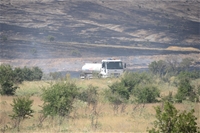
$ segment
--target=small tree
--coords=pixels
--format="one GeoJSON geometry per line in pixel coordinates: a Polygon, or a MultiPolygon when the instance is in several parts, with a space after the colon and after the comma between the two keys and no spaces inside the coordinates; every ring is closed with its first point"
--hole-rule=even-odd
{"type": "Polygon", "coordinates": [[[45,116],[59,116],[60,120],[59,124],[61,124],[64,118],[69,115],[73,108],[73,103],[75,99],[75,98],[78,94],[78,90],[77,86],[73,83],[69,82],[63,83],[65,82],[59,82],[52,85],[49,88],[43,89],[42,100],[43,98],[44,103],[42,107],[42,112],[43,112],[45,116]]]}
{"type": "Polygon", "coordinates": [[[199,129],[196,122],[197,118],[194,115],[194,110],[191,110],[191,111],[187,113],[186,111],[182,112],[180,112],[174,107],[172,103],[168,102],[167,101],[164,105],[164,109],[163,110],[159,107],[157,107],[155,108],[156,112],[156,116],[157,120],[154,123],[154,128],[152,128],[151,130],[147,130],[150,132],[148,133],[200,133],[199,129]]]}
{"type": "Polygon", "coordinates": [[[128,102],[130,95],[130,94],[128,90],[124,85],[124,84],[120,82],[116,82],[114,83],[110,86],[109,87],[110,89],[105,91],[105,96],[109,101],[112,104],[113,108],[115,114],[119,112],[118,111],[121,104],[122,106],[121,111],[122,112],[124,112],[125,108],[126,107],[122,105],[126,105],[124,104],[128,102]]]}
{"type": "Polygon", "coordinates": [[[43,75],[43,74],[42,70],[38,67],[34,67],[32,68],[33,80],[41,80],[41,79],[43,75]]]}
{"type": "Polygon", "coordinates": [[[34,100],[30,100],[29,97],[17,97],[19,98],[14,98],[13,100],[13,104],[10,105],[13,107],[13,114],[9,116],[13,119],[16,120],[16,125],[19,132],[19,128],[21,121],[22,121],[27,118],[29,118],[33,116],[32,113],[34,112],[31,108],[33,101],[34,100]]]}
{"type": "Polygon", "coordinates": [[[192,85],[191,87],[190,80],[186,78],[187,79],[181,79],[181,81],[179,83],[178,87],[178,91],[175,97],[176,97],[176,98],[178,102],[182,102],[184,100],[189,99],[189,100],[194,102],[196,98],[196,100],[198,100],[198,96],[197,92],[194,91],[194,87],[192,85]]]}
{"type": "Polygon", "coordinates": [[[55,37],[50,35],[48,37],[47,35],[47,39],[51,42],[55,40],[55,37]]]}
{"type": "Polygon", "coordinates": [[[133,91],[134,96],[137,98],[137,102],[140,103],[152,103],[156,102],[158,97],[159,97],[160,93],[157,87],[151,85],[147,85],[143,87],[140,86],[133,91]]]}
{"type": "Polygon", "coordinates": [[[0,65],[0,94],[3,95],[14,95],[17,88],[14,84],[14,78],[13,80],[14,74],[12,68],[10,65],[9,65],[4,64],[0,65]]]}

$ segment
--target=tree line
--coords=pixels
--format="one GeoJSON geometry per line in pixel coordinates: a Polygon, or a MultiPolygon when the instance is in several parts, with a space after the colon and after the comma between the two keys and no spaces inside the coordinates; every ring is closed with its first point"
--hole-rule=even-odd
{"type": "Polygon", "coordinates": [[[0,64],[0,94],[3,95],[14,95],[17,88],[19,88],[16,86],[24,81],[28,81],[41,80],[43,73],[43,72],[40,68],[36,66],[36,67],[29,68],[25,66],[26,67],[20,68],[21,67],[12,68],[11,65],[6,64],[2,64],[1,66],[0,64]]]}

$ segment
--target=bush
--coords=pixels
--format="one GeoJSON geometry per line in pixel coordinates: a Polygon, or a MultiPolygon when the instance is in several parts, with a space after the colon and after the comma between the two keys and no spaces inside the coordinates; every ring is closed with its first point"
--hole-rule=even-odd
{"type": "Polygon", "coordinates": [[[78,95],[78,90],[77,86],[73,83],[69,82],[63,83],[65,82],[58,82],[45,89],[44,87],[43,91],[42,98],[44,102],[43,106],[42,107],[42,111],[45,116],[59,116],[60,120],[60,125],[65,116],[69,115],[73,108],[73,106],[72,106],[75,99],[78,95]]]}
{"type": "Polygon", "coordinates": [[[185,58],[180,61],[175,57],[172,57],[168,58],[165,62],[164,60],[154,61],[149,64],[149,68],[150,72],[152,72],[153,74],[160,75],[158,76],[162,78],[162,77],[167,75],[170,76],[175,76],[181,72],[182,71],[188,71],[191,64],[192,64],[193,60],[194,59],[189,58],[185,58]]]}
{"type": "Polygon", "coordinates": [[[116,82],[114,83],[110,86],[109,86],[111,93],[116,94],[116,93],[119,94],[120,97],[124,99],[128,100],[130,96],[130,94],[128,90],[124,85],[124,84],[120,82],[116,82]]]}
{"type": "Polygon", "coordinates": [[[2,41],[5,42],[9,39],[8,38],[6,35],[2,35],[1,38],[2,41]]]}
{"type": "Polygon", "coordinates": [[[178,91],[175,97],[176,97],[177,101],[178,102],[182,102],[184,100],[189,99],[189,100],[194,102],[196,98],[197,101],[198,99],[198,94],[194,91],[194,87],[192,85],[191,87],[190,80],[188,79],[182,79],[179,83],[178,87],[178,91]]]}
{"type": "Polygon", "coordinates": [[[200,71],[183,71],[179,73],[177,77],[179,80],[185,79],[192,80],[200,78],[200,71]]]}
{"type": "Polygon", "coordinates": [[[167,64],[165,61],[161,60],[157,61],[155,61],[150,63],[149,66],[149,68],[150,72],[151,72],[156,75],[160,75],[158,76],[161,77],[165,75],[166,74],[166,70],[167,64]]]}
{"type": "Polygon", "coordinates": [[[151,85],[147,85],[143,87],[142,85],[142,87],[140,86],[136,89],[133,91],[134,96],[137,98],[137,102],[140,103],[152,103],[157,102],[157,98],[159,97],[160,93],[157,87],[151,85]]]}
{"type": "Polygon", "coordinates": [[[49,76],[50,74],[50,78],[51,76],[53,80],[55,80],[63,78],[62,73],[60,72],[50,72],[49,76]]]}
{"type": "Polygon", "coordinates": [[[164,105],[164,109],[163,110],[159,107],[157,107],[155,108],[156,112],[156,116],[157,120],[154,123],[154,128],[152,128],[151,130],[147,130],[149,131],[149,133],[186,133],[200,133],[199,129],[196,122],[197,118],[194,115],[194,110],[191,110],[191,111],[187,113],[186,111],[182,112],[180,112],[174,107],[172,103],[168,102],[167,101],[164,105]]]}
{"type": "Polygon", "coordinates": [[[24,80],[23,74],[23,70],[20,68],[18,67],[13,70],[14,76],[14,82],[17,83],[22,83],[24,80]]]}
{"type": "Polygon", "coordinates": [[[1,83],[0,90],[0,94],[3,95],[14,95],[17,88],[18,88],[16,85],[15,87],[12,81],[3,81],[5,82],[1,83]]]}
{"type": "Polygon", "coordinates": [[[99,88],[92,85],[89,85],[87,89],[85,90],[81,90],[83,91],[79,93],[79,99],[83,101],[88,103],[88,105],[95,105],[96,104],[98,99],[97,100],[98,93],[97,89],[99,88]]]}
{"type": "Polygon", "coordinates": [[[104,95],[107,100],[108,98],[108,101],[112,104],[114,112],[117,113],[118,113],[118,108],[119,110],[120,105],[122,105],[121,111],[122,112],[124,112],[125,108],[125,106],[122,106],[124,105],[128,102],[130,95],[129,91],[127,89],[124,85],[124,84],[120,82],[116,82],[114,83],[111,85],[110,85],[108,90],[105,90],[105,94],[104,95]]]}
{"type": "Polygon", "coordinates": [[[13,77],[14,77],[13,71],[10,65],[2,64],[0,67],[0,94],[3,95],[14,95],[17,88],[17,86],[14,86],[14,81],[13,77]]]}
{"type": "Polygon", "coordinates": [[[80,52],[81,51],[76,50],[72,50],[71,55],[77,57],[81,57],[82,56],[80,52]]]}
{"type": "Polygon", "coordinates": [[[29,81],[37,80],[41,80],[43,74],[42,70],[38,67],[35,67],[29,68],[25,66],[26,67],[22,68],[22,76],[24,80],[29,81]]]}
{"type": "Polygon", "coordinates": [[[136,87],[140,84],[148,84],[152,82],[152,78],[148,73],[144,73],[126,72],[121,80],[121,82],[127,89],[129,93],[133,91],[135,87],[136,87]]]}
{"type": "Polygon", "coordinates": [[[17,90],[17,85],[15,84],[21,83],[25,80],[31,81],[34,80],[41,80],[43,74],[42,70],[38,67],[28,68],[27,67],[21,68],[17,68],[13,69],[10,65],[5,64],[1,64],[3,65],[0,65],[0,94],[3,95],[14,95],[16,88],[17,90]]]}
{"type": "Polygon", "coordinates": [[[31,108],[33,101],[34,100],[30,100],[29,97],[17,97],[19,98],[14,98],[13,100],[13,104],[10,105],[13,107],[12,111],[13,109],[13,114],[9,116],[13,119],[17,121],[16,122],[18,130],[19,132],[19,126],[22,120],[27,119],[25,118],[33,117],[32,113],[34,112],[31,108]]]}
{"type": "Polygon", "coordinates": [[[32,68],[33,80],[41,80],[41,79],[43,75],[43,74],[42,70],[38,67],[34,67],[32,68]]]}
{"type": "Polygon", "coordinates": [[[55,40],[55,37],[50,35],[48,37],[47,35],[47,39],[51,42],[55,40]]]}

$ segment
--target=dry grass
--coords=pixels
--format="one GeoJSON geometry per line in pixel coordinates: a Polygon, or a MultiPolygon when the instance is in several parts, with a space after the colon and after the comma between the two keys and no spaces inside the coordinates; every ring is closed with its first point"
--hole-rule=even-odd
{"type": "MultiPolygon", "coordinates": [[[[107,103],[99,103],[97,107],[97,111],[99,112],[97,127],[96,129],[91,127],[92,107],[88,107],[87,105],[79,106],[75,111],[71,113],[70,118],[66,118],[61,125],[56,125],[58,119],[56,118],[52,119],[48,118],[44,121],[42,127],[38,127],[40,113],[38,112],[42,109],[39,107],[43,102],[39,95],[41,90],[37,88],[43,86],[49,86],[49,83],[42,81],[35,82],[25,82],[20,86],[21,90],[18,90],[18,94],[29,94],[29,89],[37,89],[33,92],[39,91],[39,93],[34,93],[30,98],[34,100],[32,108],[35,112],[33,118],[28,119],[24,120],[21,126],[21,132],[37,132],[35,133],[42,132],[135,132],[137,133],[142,132],[146,132],[147,128],[151,128],[153,126],[152,124],[155,119],[155,113],[154,106],[161,106],[161,103],[150,104],[146,104],[143,109],[142,104],[134,110],[133,109],[136,105],[131,104],[127,105],[125,111],[121,113],[120,110],[116,115],[114,112],[112,106],[107,103]]],[[[12,103],[14,96],[1,96],[0,107],[0,129],[6,128],[13,127],[13,122],[9,116],[12,112],[12,108],[10,104],[12,103]]],[[[99,87],[99,91],[118,80],[119,79],[93,79],[91,80],[75,80],[78,86],[82,87],[86,87],[91,84],[99,87]]],[[[175,105],[177,109],[182,111],[185,110],[190,110],[193,108],[196,110],[195,114],[198,118],[197,122],[200,127],[200,103],[183,102],[185,103],[175,105]]],[[[169,91],[175,89],[170,87],[165,84],[162,84],[163,88],[161,90],[162,94],[167,94],[169,91]]],[[[16,129],[10,129],[5,132],[17,132],[16,129]]]]}

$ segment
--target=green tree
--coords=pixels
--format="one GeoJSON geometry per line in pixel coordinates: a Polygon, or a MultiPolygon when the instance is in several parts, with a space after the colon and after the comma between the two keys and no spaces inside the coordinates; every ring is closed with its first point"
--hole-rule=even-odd
{"type": "Polygon", "coordinates": [[[89,85],[87,89],[86,90],[82,90],[79,94],[79,99],[83,101],[88,103],[88,107],[90,105],[95,105],[96,104],[98,99],[97,98],[98,94],[99,96],[97,89],[99,88],[92,85],[89,85]]]}
{"type": "Polygon", "coordinates": [[[152,103],[157,102],[157,99],[160,95],[160,93],[158,89],[157,88],[157,87],[151,85],[148,85],[144,86],[140,87],[142,86],[140,86],[133,91],[134,96],[137,98],[137,102],[140,103],[152,103]]]}
{"type": "Polygon", "coordinates": [[[25,66],[22,70],[23,70],[23,76],[24,80],[28,81],[32,81],[34,79],[33,75],[33,71],[29,68],[25,66]]]}
{"type": "Polygon", "coordinates": [[[55,40],[55,37],[51,35],[50,35],[46,37],[48,38],[47,39],[51,42],[55,40]]]}
{"type": "Polygon", "coordinates": [[[17,83],[22,83],[24,80],[23,74],[23,70],[21,68],[17,67],[13,70],[14,76],[14,82],[17,83]]]}
{"type": "Polygon", "coordinates": [[[191,101],[195,101],[195,98],[197,102],[198,100],[198,94],[194,91],[194,87],[192,85],[191,87],[190,80],[186,78],[185,79],[181,79],[181,80],[178,85],[178,91],[175,97],[176,97],[176,98],[178,102],[182,102],[184,100],[189,99],[191,101]]]}
{"type": "Polygon", "coordinates": [[[131,72],[126,72],[123,77],[122,76],[121,82],[127,89],[129,93],[133,91],[135,87],[136,87],[140,84],[144,84],[142,85],[148,84],[152,82],[152,78],[149,74],[144,72],[145,73],[131,72]]]}
{"type": "Polygon", "coordinates": [[[159,75],[159,77],[161,77],[165,75],[166,73],[166,65],[167,65],[165,61],[161,60],[157,61],[155,61],[150,63],[148,67],[149,67],[150,72],[152,72],[154,74],[159,75]]]}
{"type": "Polygon", "coordinates": [[[112,105],[114,112],[114,113],[118,113],[118,111],[121,104],[122,106],[121,111],[122,112],[124,111],[124,107],[123,104],[124,105],[128,102],[130,95],[129,91],[128,90],[124,85],[122,82],[117,82],[113,83],[112,85],[110,85],[108,90],[105,90],[105,95],[104,95],[112,105]]]}
{"type": "Polygon", "coordinates": [[[69,115],[73,108],[73,103],[75,99],[78,95],[78,89],[76,85],[74,83],[70,82],[67,81],[66,83],[62,82],[60,82],[56,83],[45,89],[43,89],[42,100],[43,98],[44,103],[42,107],[42,112],[43,112],[45,116],[58,116],[60,119],[60,124],[61,124],[64,118],[69,115]]]}
{"type": "Polygon", "coordinates": [[[11,66],[6,64],[2,64],[1,66],[0,64],[0,94],[3,95],[14,95],[17,88],[18,87],[14,85],[14,78],[13,80],[14,74],[11,66]]]}
{"type": "Polygon", "coordinates": [[[167,101],[164,105],[164,109],[161,109],[159,106],[155,108],[156,112],[156,116],[157,120],[155,121],[154,122],[154,127],[151,129],[147,131],[150,133],[200,133],[199,129],[196,122],[197,118],[194,115],[194,110],[192,110],[189,112],[183,111],[185,112],[180,112],[174,107],[172,103],[168,102],[167,101]]]}
{"type": "Polygon", "coordinates": [[[180,70],[184,71],[188,71],[191,64],[192,64],[192,60],[193,62],[194,60],[190,58],[186,58],[182,59],[182,61],[180,63],[180,70]]]}
{"type": "Polygon", "coordinates": [[[31,109],[33,101],[32,99],[31,101],[29,97],[17,97],[19,98],[14,98],[13,100],[13,104],[10,105],[14,108],[11,110],[13,110],[13,114],[9,116],[13,119],[16,120],[17,126],[18,131],[19,131],[19,127],[21,122],[22,121],[27,118],[33,117],[32,113],[35,112],[31,109]]]}
{"type": "Polygon", "coordinates": [[[32,68],[33,80],[41,80],[41,79],[43,75],[43,71],[38,67],[34,67],[32,68]]]}

